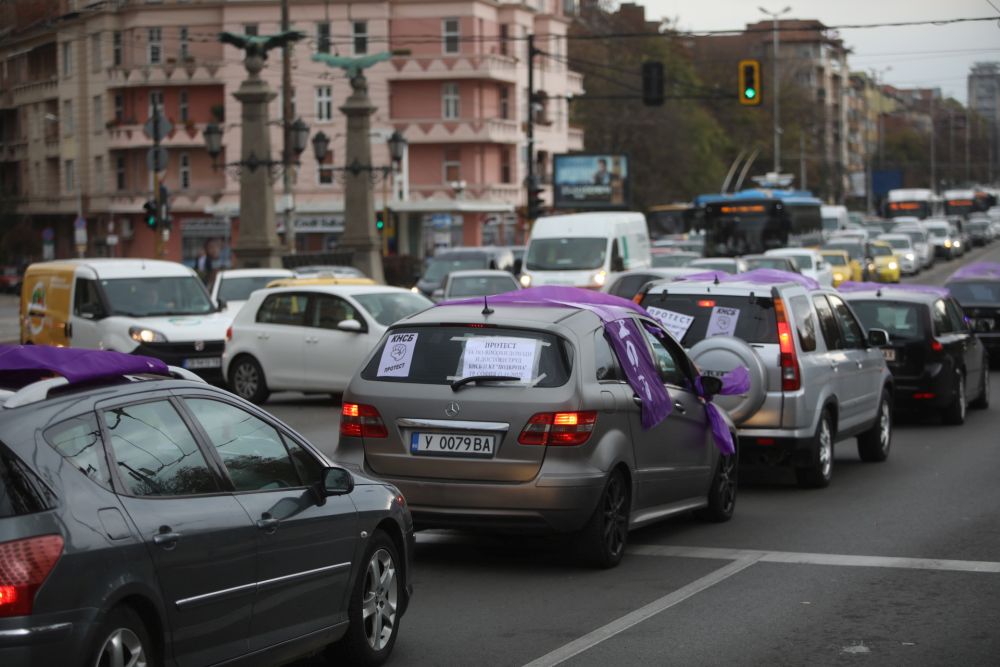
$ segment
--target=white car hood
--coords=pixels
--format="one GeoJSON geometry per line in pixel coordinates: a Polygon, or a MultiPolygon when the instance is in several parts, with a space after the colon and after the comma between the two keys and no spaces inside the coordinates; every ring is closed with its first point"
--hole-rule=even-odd
{"type": "Polygon", "coordinates": [[[226,311],[220,313],[216,312],[203,315],[186,315],[136,318],[124,317],[115,317],[111,319],[121,322],[126,331],[128,327],[135,326],[151,329],[164,335],[168,342],[178,342],[224,340],[226,332],[233,319],[233,313],[226,311]]]}

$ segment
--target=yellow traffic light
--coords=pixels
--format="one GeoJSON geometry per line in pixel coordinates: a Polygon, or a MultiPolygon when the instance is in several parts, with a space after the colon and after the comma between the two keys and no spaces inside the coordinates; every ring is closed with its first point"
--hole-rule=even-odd
{"type": "Polygon", "coordinates": [[[760,61],[748,59],[739,61],[738,71],[739,93],[739,98],[740,104],[750,106],[758,106],[761,102],[761,84],[760,61]]]}

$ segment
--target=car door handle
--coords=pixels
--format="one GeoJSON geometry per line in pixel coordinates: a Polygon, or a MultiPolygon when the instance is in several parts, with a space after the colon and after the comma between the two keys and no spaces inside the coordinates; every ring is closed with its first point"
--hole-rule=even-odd
{"type": "Polygon", "coordinates": [[[641,407],[643,403],[642,398],[637,395],[633,395],[632,399],[633,401],[636,405],[641,407]]]}
{"type": "Polygon", "coordinates": [[[163,526],[158,533],[153,536],[154,543],[168,550],[173,548],[181,537],[181,533],[173,532],[169,527],[163,526]]]}
{"type": "Polygon", "coordinates": [[[256,335],[259,340],[268,340],[270,335],[261,333],[261,334],[256,335]]]}
{"type": "Polygon", "coordinates": [[[863,369],[863,363],[862,361],[858,361],[856,362],[858,370],[863,369]]]}
{"type": "Polygon", "coordinates": [[[687,410],[686,409],[682,403],[678,401],[674,401],[674,406],[680,414],[686,414],[687,410]]]}
{"type": "Polygon", "coordinates": [[[257,520],[256,524],[259,529],[264,531],[268,534],[273,534],[277,529],[280,523],[279,519],[275,518],[266,513],[262,515],[261,519],[257,520]]]}
{"type": "Polygon", "coordinates": [[[839,369],[837,364],[835,362],[831,362],[830,365],[831,369],[835,372],[838,372],[839,369]]]}

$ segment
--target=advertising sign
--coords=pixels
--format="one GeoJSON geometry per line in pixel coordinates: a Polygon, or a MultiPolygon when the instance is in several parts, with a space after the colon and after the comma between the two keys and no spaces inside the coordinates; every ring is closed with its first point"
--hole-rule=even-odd
{"type": "Polygon", "coordinates": [[[596,154],[564,154],[554,156],[553,169],[554,198],[553,207],[557,209],[626,209],[629,204],[629,178],[627,157],[622,155],[596,154]]]}

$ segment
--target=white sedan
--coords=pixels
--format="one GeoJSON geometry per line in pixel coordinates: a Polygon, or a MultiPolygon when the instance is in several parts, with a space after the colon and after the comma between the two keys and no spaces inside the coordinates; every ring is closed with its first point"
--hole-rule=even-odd
{"type": "Polygon", "coordinates": [[[824,259],[819,251],[806,248],[782,248],[765,251],[764,255],[788,257],[794,261],[802,274],[811,278],[824,287],[832,287],[833,281],[833,273],[832,268],[824,259]]]}
{"type": "Polygon", "coordinates": [[[226,336],[226,345],[222,361],[224,374],[230,388],[237,395],[258,404],[264,402],[272,391],[287,390],[337,394],[343,391],[368,354],[391,324],[431,306],[431,300],[401,288],[373,285],[319,285],[272,288],[254,292],[235,319],[226,336]]]}

